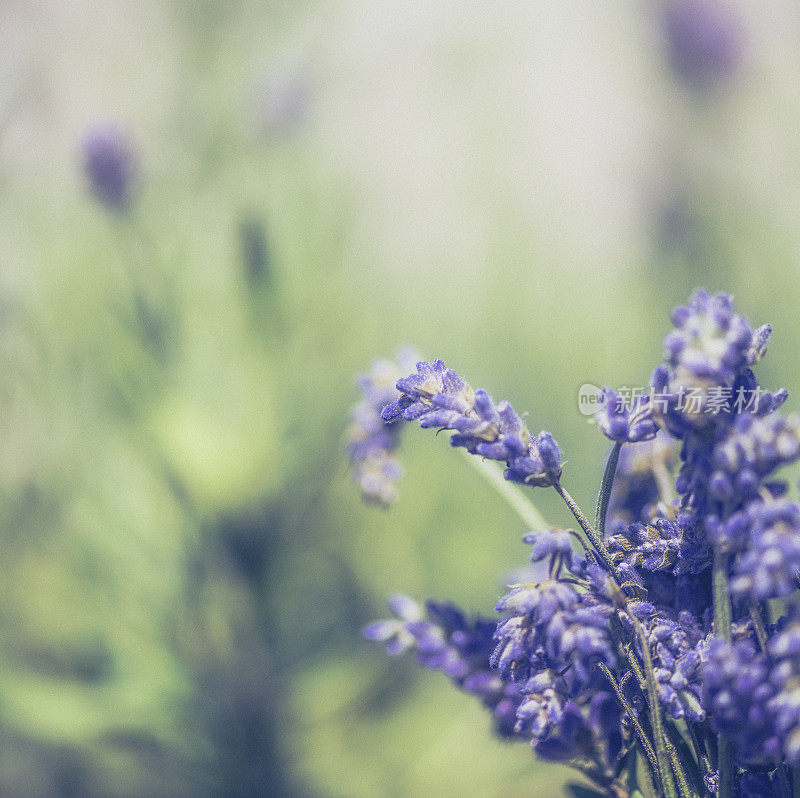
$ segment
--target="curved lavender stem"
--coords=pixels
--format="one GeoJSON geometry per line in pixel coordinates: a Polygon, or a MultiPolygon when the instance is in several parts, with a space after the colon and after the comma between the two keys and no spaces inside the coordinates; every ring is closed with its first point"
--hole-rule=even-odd
{"type": "Polygon", "coordinates": [[[659,780],[659,769],[658,762],[655,751],[643,727],[638,719],[636,711],[630,704],[624,694],[622,687],[616,680],[612,672],[602,663],[598,663],[598,667],[607,678],[617,698],[622,706],[628,714],[637,736],[637,740],[641,746],[650,767],[652,776],[657,783],[659,780]]]}
{"type": "Polygon", "coordinates": [[[606,567],[614,577],[618,584],[622,583],[619,573],[603,540],[598,536],[581,510],[573,498],[565,488],[561,485],[560,481],[556,481],[553,486],[563,500],[606,567]]]}
{"type": "Polygon", "coordinates": [[[487,461],[473,456],[467,449],[460,449],[466,459],[487,481],[518,515],[524,523],[532,529],[543,529],[549,526],[544,517],[535,505],[507,480],[505,480],[500,470],[487,461]]]}
{"type": "Polygon", "coordinates": [[[607,511],[615,476],[620,453],[623,443],[619,441],[616,441],[609,455],[597,499],[595,517],[595,528],[600,539],[604,539],[604,533],[607,511]]]}

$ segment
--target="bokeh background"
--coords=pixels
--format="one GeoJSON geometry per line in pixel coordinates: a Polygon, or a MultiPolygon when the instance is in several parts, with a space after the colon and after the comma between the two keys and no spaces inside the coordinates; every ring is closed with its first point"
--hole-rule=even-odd
{"type": "MultiPolygon", "coordinates": [[[[796,355],[800,340],[800,8],[787,0],[748,4],[693,0],[522,3],[323,0],[319,2],[4,0],[0,11],[0,794],[14,796],[553,796],[569,775],[559,767],[535,763],[525,747],[492,741],[487,717],[443,677],[388,658],[359,635],[392,592],[452,599],[471,610],[490,612],[508,574],[525,563],[524,526],[440,438],[406,432],[400,501],[389,513],[362,505],[349,478],[343,444],[356,374],[403,343],[452,364],[473,383],[529,412],[531,427],[552,429],[566,456],[565,483],[584,507],[592,503],[606,446],[576,407],[580,384],[643,385],[658,359],[670,309],[699,285],[732,292],[753,323],[774,322],[777,334],[760,372],[766,385],[800,389],[796,355]],[[83,167],[97,135],[121,143],[131,160],[121,203],[94,193],[83,167]]],[[[562,508],[543,490],[536,500],[552,523],[568,523],[562,508]]]]}

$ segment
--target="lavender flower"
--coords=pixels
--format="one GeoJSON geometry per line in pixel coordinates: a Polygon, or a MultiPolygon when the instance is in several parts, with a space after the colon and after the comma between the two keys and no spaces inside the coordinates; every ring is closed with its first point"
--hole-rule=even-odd
{"type": "Polygon", "coordinates": [[[530,533],[523,537],[523,542],[532,545],[530,559],[533,564],[549,559],[551,563],[551,572],[558,572],[560,568],[564,567],[575,576],[583,573],[587,566],[586,558],[581,554],[575,551],[574,544],[579,539],[574,531],[562,529],[550,529],[530,533]]]}
{"type": "Polygon", "coordinates": [[[700,625],[692,615],[685,611],[679,612],[677,620],[670,618],[667,610],[654,614],[647,624],[647,639],[651,646],[656,664],[655,675],[658,681],[659,697],[671,716],[676,719],[685,718],[693,722],[705,721],[706,713],[702,703],[702,689],[700,676],[702,644],[705,640],[700,625]]]}
{"type": "Polygon", "coordinates": [[[599,786],[607,788],[612,782],[613,765],[617,760],[623,748],[620,730],[622,714],[614,698],[606,691],[599,691],[581,702],[569,700],[564,703],[558,722],[550,727],[549,733],[545,736],[534,740],[533,749],[537,756],[548,761],[574,763],[593,761],[597,763],[597,769],[593,771],[593,778],[599,786]]]}
{"type": "Polygon", "coordinates": [[[658,681],[658,690],[660,699],[672,717],[676,719],[686,718],[693,722],[701,722],[705,720],[706,712],[702,705],[700,692],[699,677],[701,659],[699,654],[692,649],[676,661],[673,669],[663,668],[655,668],[655,675],[658,681]]]}
{"type": "Polygon", "coordinates": [[[562,719],[567,699],[563,682],[555,671],[544,669],[526,681],[523,688],[524,697],[517,711],[516,729],[521,733],[525,733],[537,741],[546,739],[562,719]]]}
{"type": "Polygon", "coordinates": [[[702,671],[704,698],[715,728],[735,742],[739,759],[742,763],[757,764],[785,762],[793,766],[800,763],[800,623],[795,616],[785,620],[774,629],[770,639],[767,653],[757,651],[753,643],[747,639],[730,644],[712,637],[704,653],[702,671]]]}
{"type": "Polygon", "coordinates": [[[741,39],[738,21],[730,4],[722,3],[717,0],[668,0],[665,8],[664,23],[669,60],[677,75],[692,88],[705,91],[731,78],[739,64],[741,53],[741,39]]]}
{"type": "Polygon", "coordinates": [[[416,643],[416,638],[408,628],[409,625],[421,621],[424,616],[423,609],[410,598],[401,594],[396,594],[388,599],[387,603],[391,611],[395,614],[396,618],[378,621],[371,624],[364,629],[364,634],[367,639],[384,643],[388,653],[394,656],[400,654],[413,647],[416,643]]]}
{"type": "Polygon", "coordinates": [[[358,380],[363,399],[353,408],[347,448],[353,472],[353,479],[361,490],[363,499],[388,507],[397,497],[396,484],[402,473],[402,466],[393,454],[399,443],[398,428],[387,425],[381,418],[381,411],[399,397],[394,385],[400,372],[416,359],[415,354],[409,350],[400,350],[397,359],[401,365],[387,360],[379,360],[374,363],[369,373],[360,376],[358,380]]]}
{"type": "Polygon", "coordinates": [[[693,429],[707,427],[721,415],[715,411],[731,399],[737,378],[762,355],[769,335],[769,327],[764,327],[754,333],[745,318],[733,312],[732,298],[722,293],[711,296],[705,291],[696,291],[686,307],[678,307],[673,311],[672,320],[676,329],[665,338],[665,363],[654,371],[651,382],[654,390],[663,400],[663,408],[656,402],[656,409],[669,430],[678,437],[693,429]]]}
{"type": "Polygon", "coordinates": [[[773,714],[774,722],[771,729],[781,738],[782,750],[786,762],[794,767],[800,765],[800,621],[796,608],[792,617],[782,619],[769,642],[769,653],[774,664],[770,674],[770,683],[776,692],[767,705],[773,714]]]}
{"type": "Polygon", "coordinates": [[[756,652],[754,645],[747,640],[731,644],[715,638],[710,640],[706,649],[702,669],[704,703],[710,715],[713,727],[736,743],[738,754],[743,762],[775,761],[780,755],[780,741],[773,728],[772,715],[768,707],[769,701],[773,698],[775,691],[768,678],[769,670],[764,656],[756,652]]]}
{"type": "Polygon", "coordinates": [[[480,699],[483,705],[492,712],[497,732],[503,736],[521,735],[527,739],[531,736],[516,729],[518,708],[524,699],[518,685],[503,680],[498,673],[489,667],[489,657],[493,646],[494,620],[479,618],[469,618],[452,604],[428,601],[425,610],[408,597],[397,595],[388,600],[390,608],[398,618],[374,622],[363,631],[367,639],[385,643],[390,654],[395,655],[411,650],[416,650],[419,662],[426,667],[444,672],[464,691],[480,699]]]}
{"type": "Polygon", "coordinates": [[[606,387],[601,392],[601,409],[595,414],[594,419],[598,426],[605,435],[612,440],[621,443],[634,443],[653,439],[656,435],[658,428],[653,418],[650,398],[646,395],[637,395],[630,409],[620,396],[610,388],[606,387]]]}
{"type": "Polygon", "coordinates": [[[659,517],[651,524],[636,523],[629,526],[615,524],[613,528],[615,532],[608,540],[608,547],[612,551],[616,563],[623,563],[653,571],[672,569],[681,552],[681,546],[683,529],[678,523],[659,517]]]}
{"type": "Polygon", "coordinates": [[[709,479],[709,491],[718,500],[728,502],[735,497],[752,497],[756,495],[763,480],[778,468],[800,458],[800,415],[782,416],[775,413],[761,418],[748,413],[737,417],[726,438],[714,447],[711,457],[711,464],[714,470],[709,479]]]}
{"type": "Polygon", "coordinates": [[[524,484],[546,487],[557,483],[561,473],[561,454],[551,435],[544,431],[534,438],[511,405],[506,402],[494,403],[484,390],[475,390],[454,371],[447,368],[441,360],[437,360],[431,365],[424,361],[417,363],[417,372],[398,381],[396,386],[401,395],[399,399],[384,408],[381,417],[390,424],[400,419],[410,421],[418,419],[421,427],[455,430],[450,440],[452,445],[466,448],[470,453],[506,463],[505,479],[524,484]]]}
{"type": "Polygon", "coordinates": [[[594,665],[599,661],[611,667],[616,661],[613,645],[610,640],[609,623],[610,608],[587,594],[581,594],[569,583],[550,580],[539,585],[521,585],[512,587],[511,591],[499,600],[495,608],[498,612],[511,613],[510,617],[500,622],[495,633],[496,646],[490,663],[500,671],[501,676],[518,682],[527,680],[539,670],[554,669],[563,673],[571,686],[584,685],[589,681],[594,665]]]}
{"type": "Polygon", "coordinates": [[[731,582],[731,592],[738,596],[746,596],[755,601],[759,601],[788,596],[798,587],[800,574],[800,506],[788,500],[751,504],[746,513],[748,546],[737,558],[734,568],[734,577],[731,582]]]}
{"type": "Polygon", "coordinates": [[[136,176],[137,163],[132,143],[124,130],[116,123],[106,123],[89,128],[83,140],[83,154],[84,168],[91,189],[98,201],[111,211],[117,213],[123,213],[129,208],[134,180],[136,176]]]}

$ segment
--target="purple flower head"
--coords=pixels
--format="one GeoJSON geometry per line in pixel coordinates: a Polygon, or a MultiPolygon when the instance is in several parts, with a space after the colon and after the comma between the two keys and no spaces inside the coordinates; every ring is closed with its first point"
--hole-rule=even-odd
{"type": "Polygon", "coordinates": [[[550,580],[538,585],[517,585],[497,603],[495,610],[512,615],[499,623],[495,634],[496,646],[490,661],[504,678],[520,682],[528,679],[539,670],[550,669],[565,672],[570,684],[577,686],[588,682],[595,663],[599,661],[609,665],[616,661],[608,627],[609,608],[586,594],[579,594],[572,584],[550,580]]]}
{"type": "Polygon", "coordinates": [[[733,392],[736,381],[761,355],[766,344],[764,328],[754,333],[746,319],[734,313],[731,296],[720,293],[712,296],[700,289],[692,295],[687,306],[677,307],[672,314],[674,329],[664,340],[665,363],[654,371],[652,379],[655,407],[671,432],[678,437],[684,437],[687,432],[707,427],[726,414],[717,412],[734,399],[733,392]]]}
{"type": "MultiPolygon", "coordinates": [[[[607,544],[615,563],[641,569],[647,577],[649,572],[668,572],[676,575],[697,573],[707,568],[709,557],[708,547],[697,531],[695,519],[689,513],[680,513],[675,520],[654,515],[648,524],[639,522],[629,525],[619,521],[611,526],[607,544]]],[[[674,508],[670,508],[671,517],[675,517],[674,508]]]]}
{"type": "Polygon", "coordinates": [[[713,448],[710,459],[710,465],[713,470],[709,478],[708,487],[710,494],[719,501],[730,502],[735,496],[738,500],[756,496],[764,479],[777,469],[800,458],[800,416],[795,414],[787,416],[776,413],[761,417],[746,413],[737,417],[727,436],[713,448]]]}
{"type": "Polygon", "coordinates": [[[702,696],[701,672],[702,654],[705,636],[701,625],[691,613],[684,611],[677,613],[672,608],[658,608],[643,602],[631,602],[627,611],[637,615],[645,631],[645,635],[655,667],[654,675],[657,683],[659,698],[669,716],[675,719],[685,719],[695,722],[702,722],[706,717],[706,710],[702,696]],[[641,611],[633,612],[635,603],[643,605],[641,611]]]}
{"type": "Polygon", "coordinates": [[[622,443],[634,443],[653,439],[656,435],[658,428],[653,418],[652,409],[649,396],[642,394],[637,396],[629,408],[622,397],[610,388],[606,387],[601,392],[601,409],[594,415],[594,420],[603,433],[611,440],[622,443]]]}
{"type": "Polygon", "coordinates": [[[754,342],[752,329],[744,317],[734,313],[731,296],[720,293],[713,296],[701,290],[694,293],[686,306],[676,308],[672,314],[672,321],[676,329],[665,338],[665,360],[673,369],[686,371],[686,376],[692,376],[698,379],[711,379],[720,384],[731,384],[737,372],[742,368],[752,363],[751,354],[754,342]]]}
{"type": "Polygon", "coordinates": [[[732,5],[715,0],[669,0],[665,6],[664,24],[668,54],[671,66],[680,79],[695,90],[706,91],[730,79],[735,73],[741,58],[741,30],[732,5]]]}
{"type": "Polygon", "coordinates": [[[704,521],[706,534],[709,542],[715,549],[728,553],[739,551],[746,545],[750,531],[751,520],[747,510],[734,513],[723,521],[716,515],[710,514],[706,516],[704,521]]]}
{"type": "Polygon", "coordinates": [[[535,438],[511,405],[505,401],[495,404],[485,391],[474,389],[439,359],[432,364],[422,361],[418,363],[416,372],[398,381],[396,386],[401,396],[382,410],[382,419],[388,423],[418,420],[421,427],[443,429],[455,431],[450,440],[453,446],[466,448],[470,453],[506,463],[505,478],[511,481],[534,486],[546,487],[555,484],[560,477],[562,465],[560,450],[551,435],[544,430],[535,438]]]}
{"type": "Polygon", "coordinates": [[[672,668],[656,668],[655,673],[658,682],[659,698],[671,716],[676,719],[685,718],[693,722],[703,722],[706,717],[706,712],[701,703],[700,672],[701,658],[699,653],[694,650],[689,650],[676,660],[672,668]]]}
{"type": "Polygon", "coordinates": [[[530,737],[536,742],[547,737],[561,720],[567,699],[563,691],[563,683],[552,670],[542,670],[526,682],[521,689],[524,697],[517,710],[516,731],[530,737]]]}
{"type": "Polygon", "coordinates": [[[743,532],[743,539],[747,547],[737,558],[734,564],[734,576],[731,582],[731,592],[735,595],[757,601],[789,596],[797,588],[800,575],[800,507],[793,501],[779,500],[766,503],[753,503],[743,514],[746,526],[743,532]]]}
{"type": "Polygon", "coordinates": [[[397,618],[374,622],[365,628],[363,634],[368,640],[385,643],[388,654],[397,655],[402,653],[415,645],[416,639],[408,629],[408,625],[420,621],[423,616],[423,610],[418,604],[408,597],[400,594],[396,594],[388,599],[388,605],[397,618]]]}
{"type": "Polygon", "coordinates": [[[622,746],[622,740],[620,732],[621,712],[614,698],[608,692],[600,691],[587,700],[568,700],[563,703],[558,722],[551,727],[547,736],[539,739],[534,738],[534,750],[541,759],[557,762],[567,762],[583,759],[589,756],[604,761],[607,766],[615,761],[622,746]]]}
{"type": "Polygon", "coordinates": [[[565,691],[564,680],[552,670],[543,670],[530,678],[522,687],[523,699],[517,711],[516,729],[519,734],[531,738],[537,756],[553,761],[567,761],[589,755],[596,757],[600,752],[608,763],[614,762],[621,746],[621,736],[620,731],[621,713],[616,701],[609,693],[602,691],[592,691],[591,695],[570,698],[565,691]]]}
{"type": "Polygon", "coordinates": [[[791,615],[780,622],[769,644],[769,651],[773,664],[770,676],[770,684],[776,691],[769,703],[769,707],[773,714],[773,730],[780,737],[784,759],[792,766],[800,765],[800,621],[796,607],[791,615]]]}
{"type": "Polygon", "coordinates": [[[523,537],[523,542],[532,545],[530,558],[533,563],[540,562],[549,558],[560,561],[570,571],[574,574],[580,573],[585,568],[585,558],[573,549],[573,545],[576,539],[575,533],[565,529],[549,529],[530,533],[523,537]]]}
{"type": "Polygon", "coordinates": [[[133,186],[137,171],[137,161],[132,143],[126,131],[116,123],[106,123],[94,126],[87,131],[83,140],[83,165],[91,190],[99,202],[115,213],[123,213],[129,208],[133,186]]]}
{"type": "Polygon", "coordinates": [[[608,545],[617,563],[622,563],[652,571],[672,569],[679,555],[681,542],[679,525],[664,519],[657,519],[655,524],[636,523],[621,529],[609,538],[608,545]]]}
{"type": "Polygon", "coordinates": [[[394,385],[401,371],[417,357],[409,350],[401,350],[397,355],[398,364],[387,360],[379,360],[374,363],[369,373],[359,376],[358,382],[362,395],[361,401],[354,407],[351,415],[352,421],[347,434],[348,441],[347,445],[354,481],[358,485],[365,500],[384,506],[390,505],[396,498],[396,484],[402,474],[402,468],[394,453],[399,443],[399,429],[386,424],[380,416],[384,407],[397,399],[398,393],[394,385]]]}
{"type": "Polygon", "coordinates": [[[524,697],[516,684],[505,681],[489,665],[489,657],[493,647],[494,620],[480,617],[470,618],[453,604],[430,601],[426,603],[425,610],[407,596],[395,595],[388,602],[396,618],[376,622],[366,627],[364,634],[367,639],[384,643],[389,653],[395,655],[411,650],[416,651],[418,662],[428,668],[445,673],[459,688],[478,698],[494,717],[496,730],[504,737],[516,734],[517,710],[524,697]]]}
{"type": "Polygon", "coordinates": [[[706,648],[701,669],[703,689],[703,702],[710,714],[712,726],[735,742],[740,759],[745,762],[774,762],[780,757],[781,745],[770,704],[776,691],[769,677],[769,666],[763,654],[757,652],[750,641],[742,641],[731,644],[717,638],[711,638],[706,648]]]}
{"type": "Polygon", "coordinates": [[[563,706],[558,719],[558,725],[548,729],[548,734],[542,739],[534,739],[534,750],[539,757],[548,761],[559,762],[566,762],[578,758],[587,753],[586,748],[591,744],[591,732],[588,727],[587,721],[580,707],[574,701],[566,701],[563,706]]]}

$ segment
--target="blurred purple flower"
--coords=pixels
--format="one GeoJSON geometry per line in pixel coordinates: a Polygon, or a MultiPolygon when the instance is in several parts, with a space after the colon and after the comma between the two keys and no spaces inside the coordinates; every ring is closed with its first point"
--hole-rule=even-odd
{"type": "Polygon", "coordinates": [[[733,6],[716,0],[668,0],[664,9],[664,30],[669,61],[677,76],[693,89],[705,91],[730,79],[735,73],[741,60],[742,42],[740,25],[733,6]]]}
{"type": "Polygon", "coordinates": [[[126,211],[130,204],[132,190],[137,171],[137,160],[132,143],[126,131],[116,122],[107,122],[91,126],[84,136],[82,147],[84,168],[92,192],[100,203],[113,212],[122,213],[126,211]]]}

